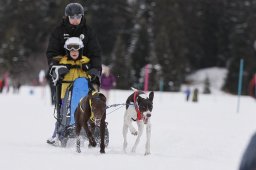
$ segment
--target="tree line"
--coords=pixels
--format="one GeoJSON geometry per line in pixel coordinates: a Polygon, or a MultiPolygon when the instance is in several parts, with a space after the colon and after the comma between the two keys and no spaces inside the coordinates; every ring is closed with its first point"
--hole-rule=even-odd
{"type": "Polygon", "coordinates": [[[131,85],[142,89],[143,81],[143,71],[146,64],[150,64],[150,75],[149,86],[150,90],[159,90],[159,81],[163,82],[163,90],[169,90],[170,81],[175,91],[179,91],[181,84],[186,83],[185,76],[199,69],[216,66],[228,69],[228,75],[223,89],[231,93],[236,93],[240,58],[244,59],[245,66],[243,82],[243,94],[247,94],[249,82],[256,70],[255,41],[256,1],[250,0],[245,1],[235,0],[162,0],[158,1],[154,0],[89,0],[85,1],[55,0],[44,1],[22,0],[18,1],[12,0],[0,1],[0,38],[0,77],[5,71],[9,71],[13,78],[26,82],[36,77],[40,69],[47,68],[45,53],[50,33],[56,25],[60,23],[63,15],[65,6],[70,2],[80,2],[87,9],[85,15],[88,23],[96,32],[102,48],[103,63],[110,66],[117,79],[117,89],[128,89],[131,85]]]}

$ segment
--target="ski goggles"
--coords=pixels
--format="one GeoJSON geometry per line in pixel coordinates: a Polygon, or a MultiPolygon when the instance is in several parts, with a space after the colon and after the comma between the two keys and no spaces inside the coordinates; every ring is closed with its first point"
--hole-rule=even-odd
{"type": "Polygon", "coordinates": [[[77,14],[79,15],[68,16],[70,20],[71,19],[81,19],[82,18],[82,14],[77,14]]]}
{"type": "Polygon", "coordinates": [[[73,50],[77,51],[82,48],[80,47],[82,46],[75,44],[71,44],[69,45],[68,46],[67,44],[66,49],[70,51],[73,50]]]}

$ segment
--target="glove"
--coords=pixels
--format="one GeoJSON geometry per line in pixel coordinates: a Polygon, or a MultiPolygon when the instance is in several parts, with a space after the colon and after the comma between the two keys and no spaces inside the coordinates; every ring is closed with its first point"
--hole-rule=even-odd
{"type": "Polygon", "coordinates": [[[92,84],[97,84],[99,87],[101,83],[100,82],[100,77],[96,76],[94,76],[90,78],[91,85],[92,84]]]}
{"type": "Polygon", "coordinates": [[[63,79],[65,75],[69,72],[69,70],[66,65],[52,65],[50,69],[49,75],[52,77],[53,83],[54,81],[56,85],[56,82],[63,79]]]}
{"type": "Polygon", "coordinates": [[[95,76],[100,77],[101,73],[100,75],[100,71],[94,68],[93,68],[89,70],[88,73],[91,77],[95,76]]]}
{"type": "Polygon", "coordinates": [[[89,63],[87,64],[82,64],[82,70],[86,72],[90,69],[90,64],[89,63]]]}
{"type": "Polygon", "coordinates": [[[90,83],[93,84],[97,84],[99,87],[101,83],[100,84],[100,79],[101,75],[100,77],[100,71],[96,70],[98,69],[93,68],[89,70],[88,73],[91,77],[90,79],[90,83]]]}

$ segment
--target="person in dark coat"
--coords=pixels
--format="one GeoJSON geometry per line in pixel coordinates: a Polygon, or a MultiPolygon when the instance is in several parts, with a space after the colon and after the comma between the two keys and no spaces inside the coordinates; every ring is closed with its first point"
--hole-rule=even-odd
{"type": "Polygon", "coordinates": [[[198,95],[199,91],[196,87],[193,92],[193,96],[192,101],[194,102],[198,102],[198,95]]]}
{"type": "MultiPolygon", "coordinates": [[[[86,24],[86,20],[84,14],[84,9],[82,5],[78,3],[69,3],[65,8],[65,15],[62,20],[62,21],[53,31],[50,36],[46,54],[49,67],[50,71],[53,65],[58,65],[61,60],[65,55],[66,51],[64,47],[66,40],[72,37],[77,37],[81,39],[83,43],[83,49],[81,49],[82,53],[79,57],[85,56],[89,58],[90,63],[81,66],[83,70],[87,72],[90,76],[90,84],[93,88],[95,84],[99,90],[100,82],[100,78],[102,70],[101,49],[95,33],[91,27],[86,24]]],[[[53,93],[55,97],[53,95],[52,98],[56,98],[56,92],[55,88],[53,93]]],[[[52,143],[53,141],[49,141],[52,143]]],[[[51,84],[52,86],[52,81],[51,84]]]]}
{"type": "Polygon", "coordinates": [[[242,157],[240,165],[239,170],[256,170],[256,132],[251,138],[249,143],[248,144],[247,148],[246,148],[242,157]]]}
{"type": "Polygon", "coordinates": [[[61,58],[65,55],[65,50],[63,47],[66,40],[71,37],[78,37],[82,40],[84,45],[83,52],[82,56],[87,56],[90,60],[90,66],[85,69],[95,69],[101,74],[102,69],[101,67],[102,63],[101,56],[101,49],[95,33],[86,23],[86,20],[84,16],[84,9],[81,4],[77,3],[71,3],[66,6],[65,11],[65,15],[61,23],[54,30],[51,34],[46,54],[48,61],[50,67],[55,64],[59,62],[61,58]]]}

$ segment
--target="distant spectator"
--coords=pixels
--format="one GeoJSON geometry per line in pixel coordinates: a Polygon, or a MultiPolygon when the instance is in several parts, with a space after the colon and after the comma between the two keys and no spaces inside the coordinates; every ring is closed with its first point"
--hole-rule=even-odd
{"type": "Polygon", "coordinates": [[[50,70],[49,69],[45,76],[47,77],[45,77],[49,85],[50,89],[50,92],[51,96],[50,94],[51,100],[51,104],[54,105],[55,105],[55,96],[54,98],[55,92],[55,87],[52,82],[52,79],[49,73],[50,70]]]}
{"type": "Polygon", "coordinates": [[[194,102],[198,102],[198,92],[199,92],[197,88],[195,88],[193,92],[193,96],[192,101],[194,102]]]}
{"type": "Polygon", "coordinates": [[[41,69],[43,70],[40,70],[38,77],[39,75],[38,79],[39,78],[38,82],[39,81],[40,86],[42,86],[41,93],[41,97],[44,98],[45,97],[46,89],[45,90],[46,82],[46,75],[45,70],[41,69]]]}
{"type": "Polygon", "coordinates": [[[188,86],[186,90],[185,89],[186,101],[189,101],[190,96],[191,92],[190,88],[188,86]]]}
{"type": "Polygon", "coordinates": [[[10,81],[9,77],[9,73],[7,71],[4,75],[4,88],[7,94],[9,91],[9,81],[10,81]]]}
{"type": "Polygon", "coordinates": [[[45,72],[42,68],[42,70],[40,70],[38,77],[39,75],[38,79],[39,77],[39,82],[40,86],[45,86],[46,84],[46,77],[45,72]]]}
{"type": "Polygon", "coordinates": [[[256,134],[254,134],[251,139],[249,143],[248,144],[247,148],[245,150],[242,158],[241,161],[240,165],[239,170],[256,170],[256,134]]]}
{"type": "Polygon", "coordinates": [[[19,82],[15,82],[17,83],[13,84],[13,93],[18,94],[19,94],[20,86],[21,88],[21,83],[19,82]]]}
{"type": "Polygon", "coordinates": [[[205,79],[204,85],[203,94],[210,94],[211,93],[210,86],[210,81],[208,77],[205,79]]]}
{"type": "Polygon", "coordinates": [[[0,79],[0,92],[1,94],[3,89],[4,83],[4,81],[0,79]]]}
{"type": "Polygon", "coordinates": [[[103,72],[101,78],[101,91],[105,96],[107,98],[107,102],[108,101],[110,94],[110,90],[114,87],[116,86],[116,79],[115,77],[111,72],[109,67],[105,66],[104,68],[103,66],[103,72]]]}

